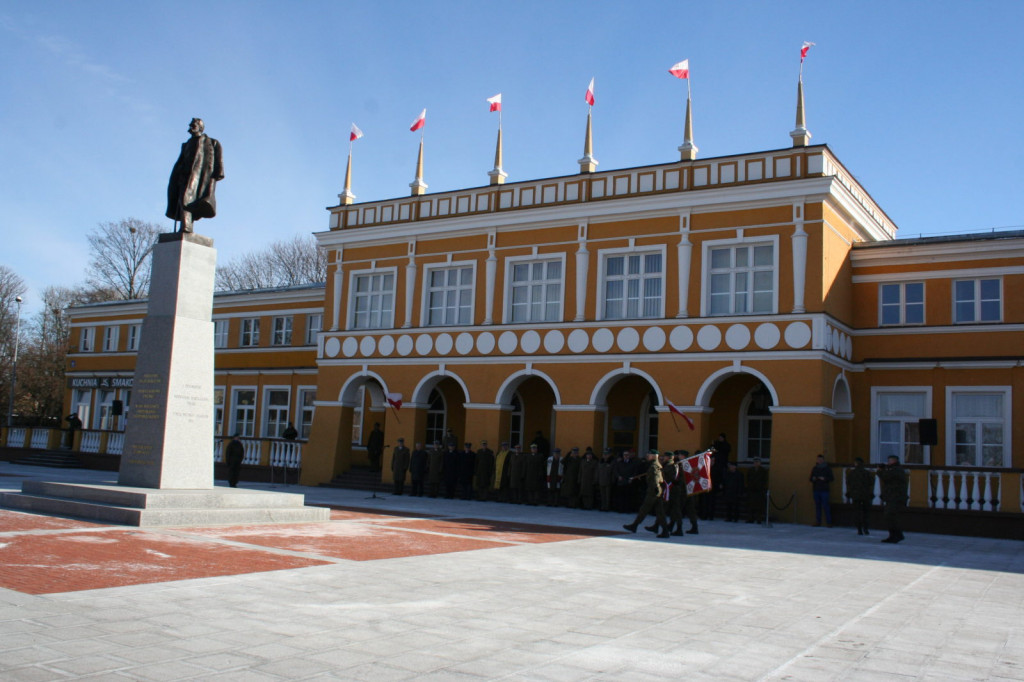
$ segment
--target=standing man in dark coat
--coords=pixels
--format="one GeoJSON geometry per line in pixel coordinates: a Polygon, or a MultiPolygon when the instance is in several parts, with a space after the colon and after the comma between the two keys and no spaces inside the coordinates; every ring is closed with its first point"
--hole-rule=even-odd
{"type": "Polygon", "coordinates": [[[855,524],[857,528],[858,535],[869,535],[868,520],[870,507],[874,496],[874,475],[864,467],[864,460],[859,456],[855,460],[855,467],[846,471],[846,480],[847,494],[851,501],[854,510],[855,524]]]}
{"type": "Polygon", "coordinates": [[[375,423],[366,443],[367,451],[371,470],[376,471],[381,471],[381,465],[384,442],[384,434],[380,427],[380,423],[375,423]]]}
{"type": "Polygon", "coordinates": [[[545,467],[547,458],[540,453],[537,444],[530,444],[530,452],[526,457],[526,462],[524,474],[524,487],[527,503],[535,506],[540,503],[545,484],[545,467]]]}
{"type": "Polygon", "coordinates": [[[458,455],[458,479],[460,490],[460,495],[462,499],[469,500],[473,498],[473,480],[475,468],[476,453],[472,450],[471,443],[466,442],[463,450],[458,455]]]}
{"type": "Polygon", "coordinates": [[[527,502],[526,491],[527,454],[523,453],[520,445],[516,445],[509,456],[509,493],[511,502],[517,504],[523,504],[527,502]]]}
{"type": "Polygon", "coordinates": [[[435,499],[440,493],[444,466],[445,450],[442,446],[440,441],[435,440],[432,448],[429,453],[428,473],[427,471],[429,496],[435,499]]]}
{"type": "Polygon", "coordinates": [[[600,497],[600,511],[611,511],[612,492],[613,484],[613,472],[614,456],[611,448],[606,448],[598,466],[597,481],[600,497]]]}
{"type": "Polygon", "coordinates": [[[881,498],[885,505],[884,515],[889,534],[887,538],[881,541],[885,543],[899,543],[904,539],[899,516],[907,507],[909,477],[905,469],[901,467],[899,459],[894,456],[889,456],[886,465],[880,465],[877,474],[881,484],[881,498]]]}
{"type": "Polygon", "coordinates": [[[599,464],[592,449],[587,447],[579,466],[579,484],[580,496],[583,508],[589,510],[594,508],[595,498],[598,487],[598,474],[599,464]]]}
{"type": "Polygon", "coordinates": [[[404,438],[398,438],[396,447],[394,449],[391,464],[391,469],[393,476],[393,493],[396,495],[403,495],[405,479],[409,468],[411,457],[410,451],[405,445],[404,438]]]}
{"type": "Polygon", "coordinates": [[[166,217],[181,223],[181,232],[193,233],[193,222],[198,219],[216,217],[215,183],[224,178],[221,146],[218,141],[204,134],[205,125],[201,119],[193,117],[189,126],[190,139],[182,144],[180,154],[172,170],[168,186],[168,197],[166,217]]]}
{"type": "Polygon", "coordinates": [[[726,501],[726,522],[739,522],[739,511],[743,498],[745,490],[745,481],[743,475],[738,469],[734,462],[729,462],[727,468],[723,484],[723,495],[726,501]]]}
{"type": "Polygon", "coordinates": [[[457,491],[459,478],[459,462],[460,456],[453,443],[447,443],[443,458],[443,463],[442,467],[445,487],[445,495],[446,499],[454,499],[457,491]]]}
{"type": "Polygon", "coordinates": [[[814,526],[821,526],[822,512],[824,512],[827,527],[832,527],[832,520],[830,498],[830,488],[834,478],[831,468],[826,462],[823,455],[819,454],[816,459],[816,463],[812,469],[809,479],[812,484],[813,497],[815,508],[815,521],[814,526]]]}
{"type": "Polygon", "coordinates": [[[545,476],[545,480],[547,491],[547,506],[558,506],[559,502],[560,487],[562,482],[563,470],[563,463],[561,449],[556,447],[546,461],[545,476]]]}
{"type": "Polygon", "coordinates": [[[423,496],[425,479],[427,475],[429,456],[428,451],[424,448],[422,443],[417,442],[410,456],[410,470],[412,487],[411,492],[412,496],[420,497],[423,496]]]}
{"type": "Polygon", "coordinates": [[[481,441],[480,448],[476,451],[475,468],[474,474],[477,499],[481,501],[485,501],[489,498],[491,489],[492,489],[495,475],[495,457],[494,452],[487,447],[487,441],[481,441]]]}
{"type": "Polygon", "coordinates": [[[579,454],[578,447],[572,447],[563,461],[563,474],[560,495],[566,506],[570,508],[575,508],[579,506],[580,490],[580,468],[582,460],[579,454]]]}
{"type": "Polygon", "coordinates": [[[225,458],[228,471],[228,479],[230,487],[237,487],[240,474],[240,469],[244,456],[244,447],[241,442],[239,433],[235,433],[232,437],[226,449],[225,458]]]}

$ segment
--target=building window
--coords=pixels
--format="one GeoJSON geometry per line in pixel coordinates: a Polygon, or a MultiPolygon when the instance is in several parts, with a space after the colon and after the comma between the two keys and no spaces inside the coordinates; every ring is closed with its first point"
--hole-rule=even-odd
{"type": "Polygon", "coordinates": [[[241,320],[240,346],[245,347],[254,347],[259,345],[260,318],[247,318],[241,320]]]}
{"type": "Polygon", "coordinates": [[[214,392],[214,437],[223,436],[222,432],[224,417],[224,409],[225,389],[222,387],[215,387],[214,392]]]}
{"type": "Polygon", "coordinates": [[[80,339],[79,350],[82,352],[91,352],[94,347],[94,340],[95,328],[86,327],[81,329],[80,334],[80,339]]]}
{"type": "Polygon", "coordinates": [[[225,319],[214,320],[214,348],[226,348],[228,345],[228,338],[229,320],[225,319]]]}
{"type": "Polygon", "coordinates": [[[128,334],[126,351],[138,351],[141,334],[141,325],[139,324],[128,325],[128,334]]]}
{"type": "Polygon", "coordinates": [[[103,430],[112,430],[114,417],[113,412],[113,403],[115,395],[115,390],[109,390],[99,389],[97,393],[96,406],[96,421],[92,428],[103,430]]]}
{"type": "Polygon", "coordinates": [[[251,388],[242,389],[236,388],[233,393],[232,400],[232,426],[231,431],[232,435],[237,434],[243,437],[253,437],[255,433],[255,406],[256,390],[251,388]]]}
{"type": "Polygon", "coordinates": [[[509,440],[510,446],[524,445],[523,438],[523,426],[524,412],[521,399],[517,391],[512,398],[512,410],[510,414],[510,427],[509,440]]]}
{"type": "Polygon", "coordinates": [[[92,390],[75,389],[73,393],[72,408],[71,412],[77,415],[82,422],[83,426],[90,424],[89,420],[92,395],[92,390]]]}
{"type": "Polygon", "coordinates": [[[872,425],[873,435],[873,462],[885,462],[889,456],[899,457],[902,462],[910,464],[925,464],[924,448],[920,443],[919,420],[928,417],[930,412],[930,390],[900,389],[890,389],[882,390],[872,389],[874,409],[874,416],[872,425]]]}
{"type": "Polygon", "coordinates": [[[115,326],[109,326],[104,329],[103,348],[103,352],[116,352],[119,338],[119,327],[115,326]]]}
{"type": "Polygon", "coordinates": [[[428,283],[427,293],[427,326],[469,325],[472,321],[473,297],[474,293],[473,270],[471,266],[430,269],[426,274],[428,283]]]}
{"type": "Polygon", "coordinates": [[[949,421],[952,426],[952,464],[958,466],[1007,467],[1007,455],[1010,451],[1010,427],[1009,416],[1010,388],[995,387],[989,388],[964,388],[954,387],[948,389],[947,398],[949,421]]]}
{"type": "Polygon", "coordinates": [[[375,272],[377,273],[354,274],[352,280],[351,320],[350,329],[379,329],[393,326],[393,316],[395,276],[393,272],[375,272]]]}
{"type": "Polygon", "coordinates": [[[972,279],[970,280],[957,280],[953,282],[954,302],[954,323],[999,322],[1001,318],[1001,279],[972,279]]]}
{"type": "Polygon", "coordinates": [[[291,345],[293,320],[293,316],[279,316],[273,318],[273,326],[271,344],[275,346],[286,346],[291,345]]]}
{"type": "Polygon", "coordinates": [[[356,405],[353,409],[352,429],[352,445],[363,446],[362,438],[363,424],[363,419],[365,412],[366,389],[365,385],[358,388],[356,399],[356,405]]]}
{"type": "Polygon", "coordinates": [[[770,408],[772,404],[771,394],[763,383],[749,393],[749,402],[746,412],[746,459],[759,458],[766,462],[770,459],[771,449],[772,418],[770,408]]]}
{"type": "Polygon", "coordinates": [[[622,319],[655,318],[664,316],[663,305],[664,260],[662,252],[654,253],[635,253],[607,256],[604,261],[602,292],[603,292],[602,319],[622,319]]]}
{"type": "Polygon", "coordinates": [[[563,265],[561,260],[550,260],[531,262],[510,262],[511,275],[508,290],[508,311],[506,321],[513,322],[556,322],[562,318],[562,285],[563,265]]]}
{"type": "Polygon", "coordinates": [[[445,434],[446,415],[445,404],[443,396],[437,389],[433,389],[428,398],[428,405],[426,419],[426,439],[427,443],[432,445],[435,441],[439,442],[443,442],[445,434]]]}
{"type": "Polygon", "coordinates": [[[322,314],[318,313],[308,315],[307,318],[305,342],[306,345],[316,345],[318,335],[322,330],[322,314]]]}
{"type": "Polygon", "coordinates": [[[770,243],[740,244],[728,246],[710,247],[707,252],[707,272],[706,303],[708,315],[766,314],[775,312],[776,307],[775,294],[775,245],[770,243]]]}
{"type": "Polygon", "coordinates": [[[315,388],[309,388],[307,389],[300,389],[298,395],[298,407],[299,411],[298,415],[299,425],[298,423],[299,439],[308,440],[310,435],[315,409],[316,392],[315,388]]]}
{"type": "Polygon", "coordinates": [[[265,413],[263,435],[270,438],[280,438],[289,421],[289,405],[290,391],[286,388],[268,388],[265,392],[265,413]]]}
{"type": "Polygon", "coordinates": [[[924,283],[920,282],[910,283],[888,283],[880,285],[879,296],[880,303],[879,316],[880,325],[915,325],[924,324],[925,319],[924,288],[924,283]]]}

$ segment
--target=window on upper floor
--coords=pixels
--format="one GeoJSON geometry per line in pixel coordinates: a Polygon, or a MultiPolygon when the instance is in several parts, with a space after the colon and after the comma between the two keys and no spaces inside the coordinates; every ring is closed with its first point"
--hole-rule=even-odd
{"type": "Polygon", "coordinates": [[[119,332],[119,326],[107,326],[104,331],[103,340],[103,352],[115,352],[118,350],[119,332]]]}
{"type": "Polygon", "coordinates": [[[126,350],[131,351],[138,351],[141,335],[141,325],[139,324],[128,325],[128,334],[126,350]]]}
{"type": "Polygon", "coordinates": [[[1001,280],[997,278],[989,279],[976,279],[954,280],[953,285],[953,318],[955,323],[999,322],[1001,318],[1002,307],[1001,300],[1001,280]]]}
{"type": "Polygon", "coordinates": [[[83,352],[91,352],[94,348],[95,329],[90,327],[85,327],[80,330],[79,346],[79,350],[83,352]]]}
{"type": "Polygon", "coordinates": [[[226,348],[228,345],[228,338],[229,320],[225,319],[214,320],[214,348],[226,348]]]}
{"type": "Polygon", "coordinates": [[[243,347],[254,347],[259,345],[260,323],[260,318],[246,318],[241,320],[240,343],[239,345],[243,347]]]}
{"type": "Polygon", "coordinates": [[[706,252],[706,285],[705,289],[706,315],[716,315],[770,314],[777,311],[776,288],[776,253],[775,244],[770,242],[756,242],[716,246],[709,245],[706,252]]]}
{"type": "Polygon", "coordinates": [[[307,315],[305,345],[316,345],[318,335],[322,330],[322,313],[316,313],[307,315]]]}
{"type": "Polygon", "coordinates": [[[293,316],[278,316],[273,318],[273,327],[272,331],[271,344],[275,346],[291,346],[292,338],[293,316]]]}
{"type": "Polygon", "coordinates": [[[393,326],[395,275],[391,270],[386,272],[358,273],[353,274],[351,284],[350,329],[378,329],[389,328],[393,326]]]}
{"type": "Polygon", "coordinates": [[[879,285],[879,323],[884,326],[893,325],[914,325],[925,324],[924,282],[909,282],[907,283],[884,283],[879,285]]]}
{"type": "Polygon", "coordinates": [[[524,261],[510,259],[508,266],[506,322],[554,322],[562,319],[563,263],[561,259],[537,260],[524,261]]]}
{"type": "Polygon", "coordinates": [[[959,466],[1004,467],[1009,465],[1011,425],[1010,418],[1010,403],[1011,389],[1007,387],[947,387],[948,427],[951,431],[952,450],[948,464],[959,466]]]}
{"type": "Polygon", "coordinates": [[[626,253],[609,252],[604,256],[602,272],[601,300],[602,319],[625,319],[656,318],[664,316],[664,254],[659,251],[638,251],[626,253]]]}
{"type": "Polygon", "coordinates": [[[888,456],[897,456],[903,463],[914,464],[924,464],[924,448],[920,443],[919,420],[928,417],[930,413],[930,390],[916,387],[879,387],[872,389],[873,402],[872,429],[873,440],[872,447],[872,461],[885,462],[888,456]]]}
{"type": "Polygon", "coordinates": [[[474,268],[470,265],[430,268],[425,273],[427,283],[426,294],[426,326],[470,325],[472,321],[474,289],[474,268]]]}

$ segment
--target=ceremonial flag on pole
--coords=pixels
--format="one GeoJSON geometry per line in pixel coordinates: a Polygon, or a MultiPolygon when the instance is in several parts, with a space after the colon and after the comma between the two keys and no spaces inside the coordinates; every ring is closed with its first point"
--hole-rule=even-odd
{"type": "Polygon", "coordinates": [[[800,53],[800,59],[802,64],[811,46],[815,46],[816,43],[804,41],[800,53]]]}
{"type": "Polygon", "coordinates": [[[411,125],[410,130],[415,131],[419,130],[424,127],[425,121],[426,109],[423,110],[411,125]]]}
{"type": "Polygon", "coordinates": [[[358,139],[363,137],[363,132],[357,127],[355,123],[352,123],[351,127],[350,136],[350,142],[358,139]]]}
{"type": "Polygon", "coordinates": [[[689,79],[689,66],[688,59],[686,59],[674,65],[669,69],[669,73],[678,78],[683,79],[689,79]]]}
{"type": "Polygon", "coordinates": [[[711,476],[710,449],[682,460],[683,470],[687,495],[699,494],[710,491],[712,487],[711,476]]]}
{"type": "Polygon", "coordinates": [[[585,95],[585,99],[588,105],[592,106],[595,104],[594,87],[594,78],[592,78],[590,82],[587,90],[585,95]]]}
{"type": "Polygon", "coordinates": [[[386,399],[388,404],[397,411],[402,407],[402,397],[403,397],[401,393],[386,393],[386,399]]]}
{"type": "Polygon", "coordinates": [[[502,108],[502,94],[498,92],[498,94],[486,100],[490,104],[489,112],[499,111],[500,112],[502,108]]]}
{"type": "Polygon", "coordinates": [[[670,412],[679,415],[685,421],[691,431],[696,429],[693,421],[685,414],[674,404],[669,401],[667,402],[670,412]]]}

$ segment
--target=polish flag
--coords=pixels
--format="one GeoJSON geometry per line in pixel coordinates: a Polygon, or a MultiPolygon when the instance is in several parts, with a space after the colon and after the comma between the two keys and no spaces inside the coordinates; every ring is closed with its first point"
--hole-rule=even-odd
{"type": "Polygon", "coordinates": [[[499,111],[500,112],[502,108],[502,94],[498,92],[498,94],[486,100],[490,104],[489,112],[499,111]]]}
{"type": "Polygon", "coordinates": [[[815,46],[815,43],[804,41],[800,53],[800,58],[802,64],[811,46],[815,46]]]}
{"type": "Polygon", "coordinates": [[[689,66],[688,59],[686,59],[674,65],[669,69],[669,73],[678,78],[683,79],[688,79],[689,75],[689,66]]]}
{"type": "Polygon", "coordinates": [[[710,450],[706,451],[682,460],[682,465],[687,495],[697,494],[707,492],[712,489],[711,475],[710,450]]]}
{"type": "Polygon", "coordinates": [[[386,399],[388,404],[397,411],[401,409],[402,405],[402,393],[386,393],[386,399]]]}
{"type": "Polygon", "coordinates": [[[355,123],[352,123],[351,127],[350,136],[350,141],[354,141],[362,137],[363,137],[363,132],[357,127],[355,123]]]}
{"type": "Polygon", "coordinates": [[[411,131],[416,131],[424,127],[425,123],[426,109],[423,110],[412,124],[410,128],[411,131]]]}
{"type": "Polygon", "coordinates": [[[696,429],[693,421],[685,414],[674,404],[669,401],[667,402],[670,412],[679,415],[685,421],[691,431],[696,429]]]}
{"type": "Polygon", "coordinates": [[[587,90],[585,95],[585,99],[588,105],[592,106],[595,104],[594,87],[594,78],[592,78],[590,82],[587,90]]]}

